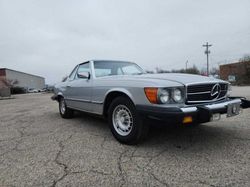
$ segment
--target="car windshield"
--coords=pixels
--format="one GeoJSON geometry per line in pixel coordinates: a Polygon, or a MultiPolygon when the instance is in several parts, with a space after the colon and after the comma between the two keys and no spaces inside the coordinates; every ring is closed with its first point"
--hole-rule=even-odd
{"type": "Polygon", "coordinates": [[[144,72],[139,66],[134,63],[129,62],[115,61],[94,61],[94,65],[95,75],[97,77],[109,76],[114,75],[136,75],[143,74],[144,72]]]}

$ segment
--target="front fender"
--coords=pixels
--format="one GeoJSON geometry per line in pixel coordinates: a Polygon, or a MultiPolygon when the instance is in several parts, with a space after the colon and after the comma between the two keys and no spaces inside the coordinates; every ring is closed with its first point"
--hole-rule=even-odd
{"type": "Polygon", "coordinates": [[[128,96],[135,105],[135,101],[133,95],[132,96],[131,92],[124,88],[113,88],[111,89],[105,94],[105,98],[104,101],[105,101],[108,95],[112,92],[120,92],[128,96]]]}
{"type": "Polygon", "coordinates": [[[58,99],[61,95],[63,98],[63,96],[62,92],[57,92],[59,93],[54,93],[53,97],[52,95],[51,98],[53,100],[59,101],[58,100],[58,99]]]}

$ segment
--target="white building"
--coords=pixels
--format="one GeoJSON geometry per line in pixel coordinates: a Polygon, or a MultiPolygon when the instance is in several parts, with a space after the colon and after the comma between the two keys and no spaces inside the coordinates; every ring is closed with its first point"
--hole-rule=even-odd
{"type": "Polygon", "coordinates": [[[18,71],[5,68],[0,68],[0,78],[9,81],[13,82],[15,87],[21,87],[27,89],[32,88],[37,89],[41,89],[45,88],[45,78],[40,76],[30,74],[18,71]]]}

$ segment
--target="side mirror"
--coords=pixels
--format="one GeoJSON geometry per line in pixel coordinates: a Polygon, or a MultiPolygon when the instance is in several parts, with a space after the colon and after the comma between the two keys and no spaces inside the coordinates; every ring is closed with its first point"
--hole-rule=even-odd
{"type": "Polygon", "coordinates": [[[89,79],[90,79],[90,73],[88,72],[80,72],[78,73],[77,74],[78,78],[89,79]]]}

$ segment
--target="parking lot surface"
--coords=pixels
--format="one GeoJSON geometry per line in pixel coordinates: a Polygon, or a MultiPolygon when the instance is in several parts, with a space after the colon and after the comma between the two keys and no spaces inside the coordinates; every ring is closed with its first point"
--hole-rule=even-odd
{"type": "MultiPolygon", "coordinates": [[[[122,145],[114,139],[105,121],[82,113],[77,114],[73,119],[62,119],[58,112],[58,103],[50,100],[51,94],[27,94],[25,95],[16,95],[14,99],[0,100],[0,186],[250,186],[250,109],[245,110],[242,115],[232,118],[226,118],[219,121],[203,124],[197,127],[181,127],[153,124],[147,139],[139,145],[133,146],[122,145]]],[[[250,87],[234,87],[233,95],[244,95],[250,99],[250,87]]]]}

